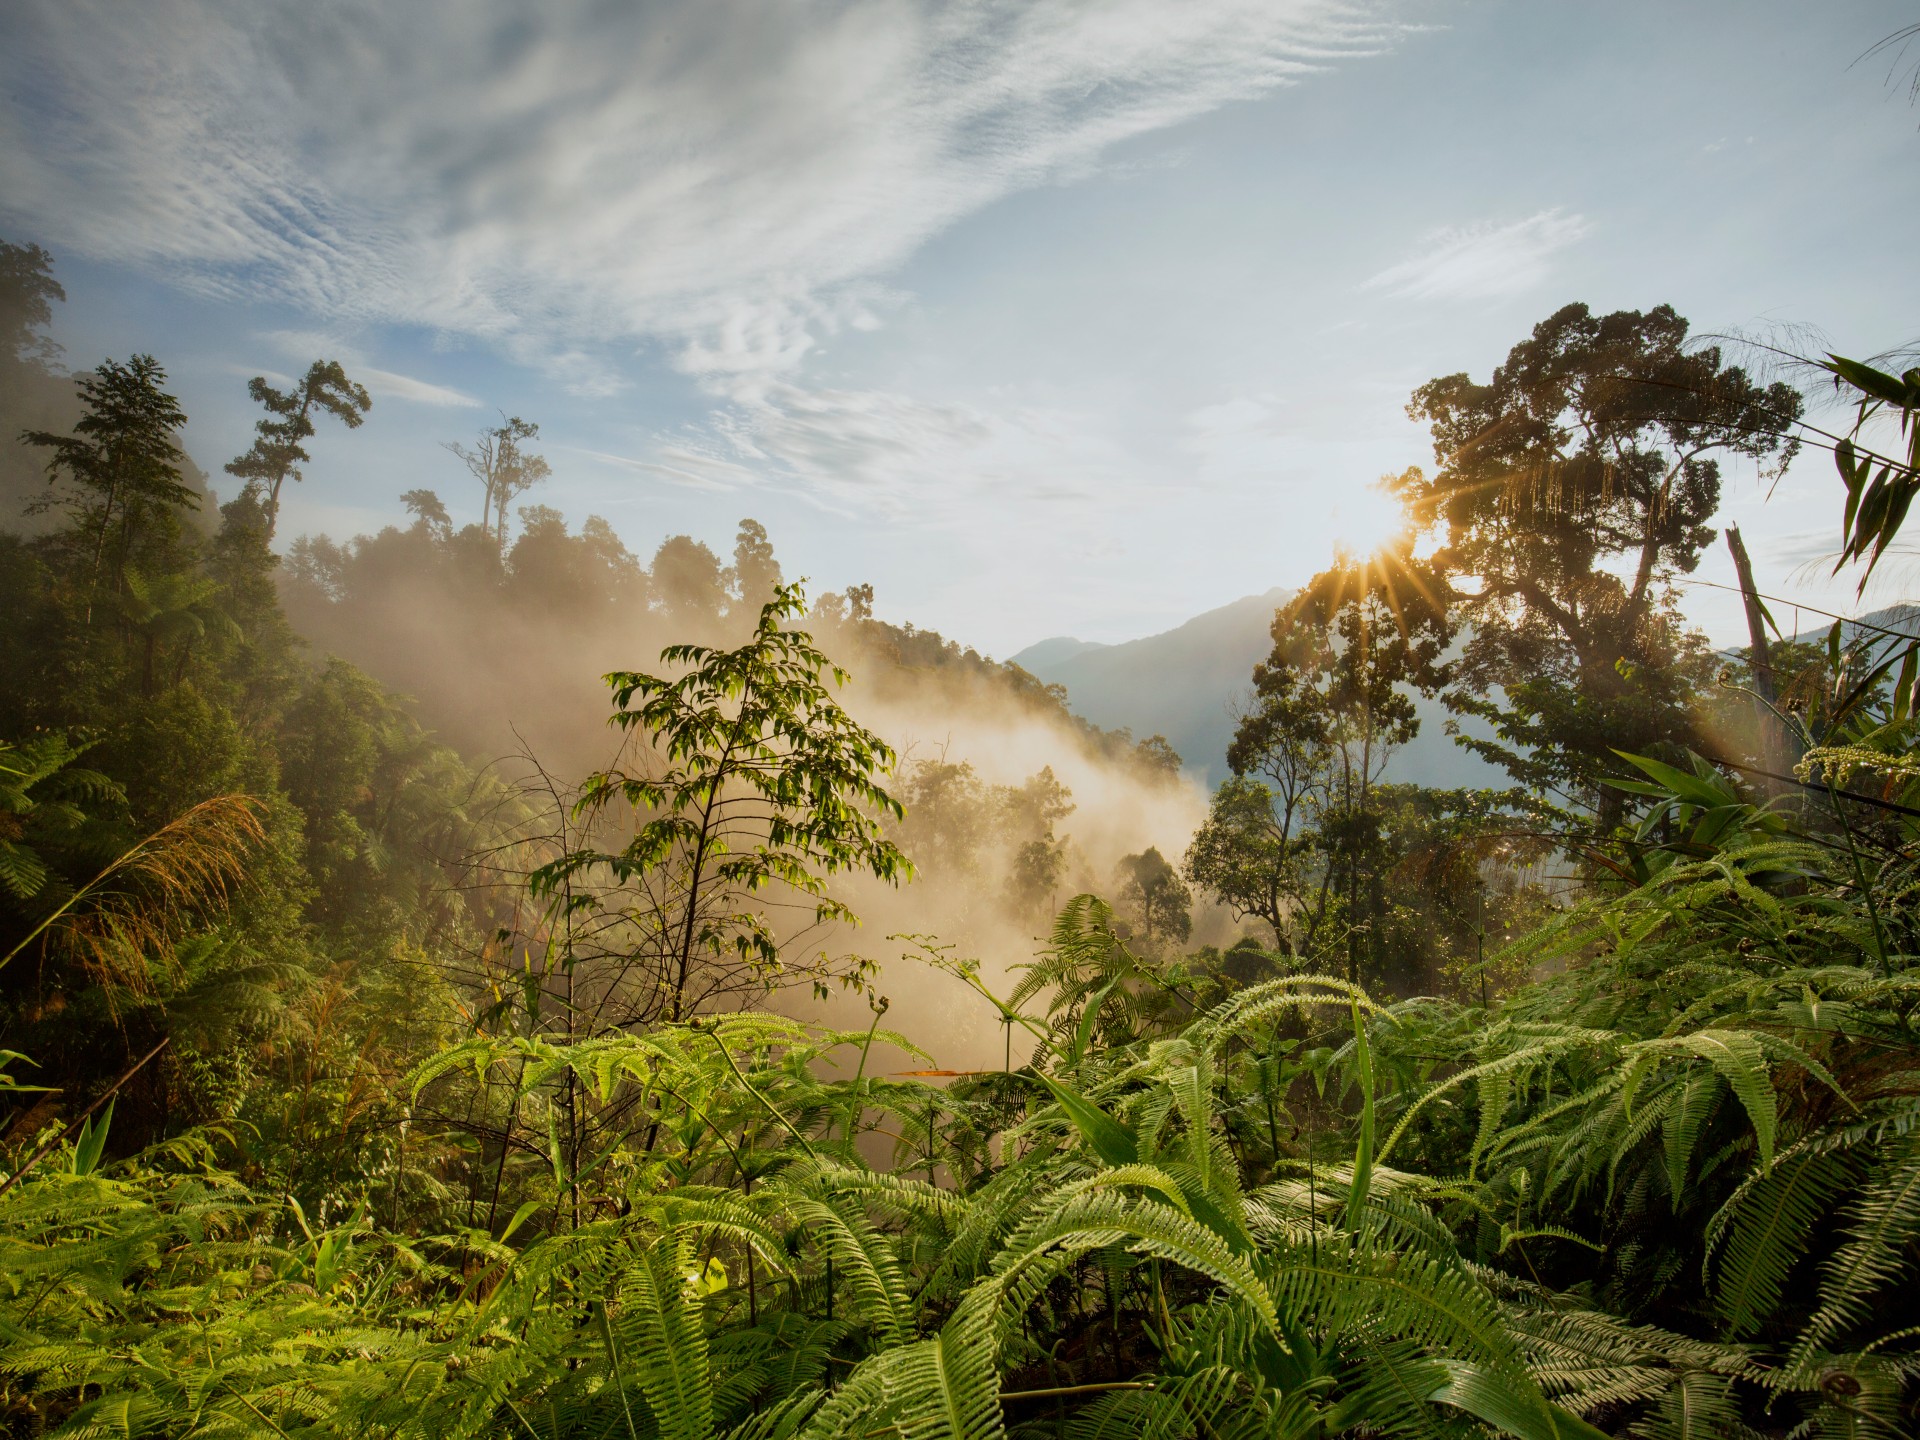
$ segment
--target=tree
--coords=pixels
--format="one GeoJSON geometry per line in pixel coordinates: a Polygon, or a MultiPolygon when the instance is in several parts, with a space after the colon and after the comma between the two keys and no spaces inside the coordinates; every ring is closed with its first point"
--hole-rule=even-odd
{"type": "MultiPolygon", "coordinates": [[[[1341,803],[1349,809],[1363,809],[1393,750],[1418,734],[1419,721],[1408,689],[1432,690],[1444,684],[1449,673],[1441,658],[1455,634],[1445,603],[1445,584],[1432,565],[1414,556],[1412,534],[1402,534],[1367,557],[1342,556],[1332,568],[1316,576],[1275,618],[1273,652],[1254,674],[1256,696],[1273,692],[1318,718],[1301,722],[1330,748],[1341,803]]],[[[1263,733],[1258,719],[1248,735],[1253,741],[1263,733]]]]}
{"type": "Polygon", "coordinates": [[[898,833],[919,870],[951,883],[977,879],[982,855],[995,833],[995,798],[969,763],[930,758],[914,762],[905,773],[899,793],[906,814],[898,833]]]}
{"type": "Polygon", "coordinates": [[[1067,837],[1056,835],[1056,825],[1075,810],[1070,789],[1059,781],[1048,765],[1017,787],[1006,787],[1000,792],[1006,832],[1015,841],[1010,886],[1015,906],[1025,913],[1051,912],[1067,861],[1067,837]]]}
{"type": "Polygon", "coordinates": [[[547,506],[535,505],[520,507],[521,532],[509,552],[507,581],[515,606],[542,610],[575,624],[628,608],[637,611],[644,607],[648,579],[639,562],[602,517],[589,516],[578,535],[570,535],[560,512],[547,506]]]}
{"type": "Polygon", "coordinates": [[[1164,735],[1156,733],[1136,743],[1133,752],[1133,757],[1138,767],[1151,776],[1168,780],[1176,779],[1182,770],[1183,759],[1164,735]]]}
{"type": "Polygon", "coordinates": [[[1124,857],[1120,863],[1122,880],[1121,903],[1132,917],[1146,943],[1163,942],[1184,943],[1191,934],[1191,894],[1175,869],[1154,846],[1144,852],[1124,857]]]}
{"type": "Polygon", "coordinates": [[[443,541],[451,537],[452,531],[451,519],[444,503],[434,490],[417,488],[403,492],[400,497],[401,503],[414,517],[414,527],[427,534],[443,541]]]}
{"type": "Polygon", "coordinates": [[[502,425],[481,430],[471,451],[456,442],[447,442],[445,448],[463,462],[483,487],[482,529],[492,535],[500,552],[506,550],[506,527],[510,504],[519,496],[551,475],[550,467],[543,457],[525,452],[524,445],[539,436],[538,424],[502,414],[502,425]]]}
{"type": "Polygon", "coordinates": [[[158,669],[163,649],[171,645],[176,650],[174,684],[182,679],[193,648],[211,633],[237,639],[239,629],[217,602],[222,583],[212,577],[168,572],[148,577],[130,566],[125,575],[126,593],[119,598],[122,618],[139,639],[141,654],[141,694],[150,697],[156,693],[159,681],[158,669]]]}
{"type": "Polygon", "coordinates": [[[728,599],[728,577],[718,557],[705,545],[683,534],[666,538],[657,549],[650,568],[653,597],[672,624],[697,634],[706,633],[715,619],[723,613],[728,599]]]}
{"type": "Polygon", "coordinates": [[[1276,946],[1289,954],[1311,949],[1316,914],[1311,902],[1315,885],[1313,865],[1314,842],[1299,804],[1289,805],[1272,787],[1249,775],[1234,774],[1213,795],[1207,816],[1187,850],[1183,866],[1186,878],[1226,903],[1236,919],[1258,918],[1271,928],[1276,946]]]}
{"type": "MultiPolygon", "coordinates": [[[[766,992],[796,978],[782,951],[782,923],[795,930],[858,917],[827,890],[831,875],[861,871],[894,884],[912,875],[912,865],[881,829],[877,815],[901,819],[903,810],[878,780],[893,765],[893,751],[839,708],[822,677],[847,681],[805,633],[781,624],[805,613],[804,593],[798,584],[780,587],[762,611],[753,636],[737,649],[678,644],[661,652],[663,664],[689,667],[677,679],[627,670],[607,676],[617,707],[612,721],[636,742],[637,769],[613,768],[591,775],[572,810],[576,820],[615,822],[628,806],[637,824],[617,850],[581,844],[534,872],[534,893],[552,902],[557,921],[569,927],[617,918],[613,933],[627,945],[622,963],[643,977],[621,1013],[628,1022],[657,1017],[676,1023],[727,997],[766,992]],[[601,875],[614,882],[608,893],[592,888],[601,875]]],[[[834,968],[824,954],[799,966],[798,976],[823,992],[834,968]]]]}
{"type": "Polygon", "coordinates": [[[46,367],[56,361],[61,349],[42,332],[52,321],[51,301],[65,301],[65,291],[52,274],[52,256],[38,244],[16,245],[0,240],[0,365],[46,367]]]}
{"type": "Polygon", "coordinates": [[[1383,870],[1391,864],[1373,794],[1394,749],[1417,734],[1419,722],[1408,690],[1435,688],[1445,680],[1444,654],[1453,637],[1441,579],[1415,552],[1408,532],[1363,558],[1344,556],[1274,615],[1272,653],[1254,670],[1254,692],[1227,753],[1233,777],[1221,786],[1184,860],[1186,877],[1220,897],[1240,918],[1257,917],[1272,927],[1275,946],[1292,955],[1316,955],[1330,933],[1347,937],[1349,975],[1357,978],[1363,957],[1378,962],[1383,870]]]}
{"type": "Polygon", "coordinates": [[[748,613],[756,613],[778,589],[782,582],[782,572],[766,529],[758,521],[748,518],[740,521],[734,552],[734,563],[729,573],[733,591],[741,608],[748,613]]]}
{"type": "Polygon", "coordinates": [[[1445,586],[1430,564],[1414,555],[1414,536],[1409,529],[1366,557],[1345,556],[1311,581],[1275,620],[1273,654],[1255,673],[1255,694],[1285,696],[1279,718],[1289,717],[1309,749],[1306,762],[1284,760],[1267,747],[1286,734],[1268,729],[1269,717],[1258,710],[1244,737],[1243,754],[1260,756],[1260,770],[1278,780],[1292,763],[1320,772],[1320,789],[1308,793],[1323,867],[1308,929],[1315,931],[1328,915],[1328,897],[1336,897],[1348,945],[1348,978],[1359,979],[1362,955],[1379,958],[1380,875],[1389,861],[1379,845],[1381,825],[1373,795],[1394,750],[1418,734],[1420,721],[1408,691],[1437,689],[1447,676],[1442,657],[1455,636],[1445,605],[1445,586]]]}
{"type": "MultiPolygon", "coordinates": [[[[72,519],[72,537],[89,551],[85,616],[89,624],[110,542],[113,546],[115,591],[143,533],[154,526],[168,530],[177,511],[197,507],[200,498],[181,473],[182,454],[173,437],[187,417],[175,397],[163,390],[165,371],[152,356],[136,354],[124,363],[108,360],[76,382],[85,412],[69,437],[43,431],[24,431],[23,441],[52,451],[47,470],[55,483],[64,472],[70,487],[64,501],[72,519]]],[[[42,508],[62,502],[58,496],[37,502],[42,508]]]]}
{"type": "Polygon", "coordinates": [[[1414,468],[1392,482],[1418,526],[1445,534],[1434,564],[1456,582],[1450,597],[1455,617],[1469,627],[1449,706],[1491,720],[1499,739],[1465,741],[1532,788],[1553,790],[1594,812],[1604,830],[1621,814],[1619,794],[1601,782],[1619,769],[1614,749],[1642,752],[1690,733],[1691,691],[1707,670],[1703,646],[1685,631],[1672,604],[1671,585],[1694,567],[1715,534],[1709,523],[1719,505],[1722,457],[1748,460],[1778,472],[1796,453],[1789,431],[1801,412],[1800,396],[1785,384],[1760,385],[1713,347],[1689,347],[1687,323],[1668,306],[1598,316],[1576,303],[1543,320],[1483,385],[1460,373],[1431,381],[1413,393],[1408,414],[1430,426],[1438,469],[1431,477],[1414,468]]]}
{"type": "Polygon", "coordinates": [[[265,493],[267,538],[270,542],[276,529],[282,486],[287,480],[298,482],[303,478],[299,467],[312,459],[303,444],[316,433],[312,412],[317,408],[339,419],[349,429],[359,428],[372,402],[365,388],[349,380],[339,362],[315,360],[292,391],[279,391],[258,375],[249,381],[248,394],[268,412],[256,425],[257,436],[250,450],[227,464],[225,470],[265,493]]]}

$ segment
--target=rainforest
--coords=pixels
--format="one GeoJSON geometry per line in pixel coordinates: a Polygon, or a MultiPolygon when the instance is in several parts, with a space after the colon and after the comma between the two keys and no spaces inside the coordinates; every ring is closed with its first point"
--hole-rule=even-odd
{"type": "MultiPolygon", "coordinates": [[[[381,368],[367,338],[411,315],[359,253],[353,206],[286,202],[272,232],[335,268],[300,290],[280,249],[147,259],[138,291],[74,194],[134,182],[76,162],[64,190],[23,158],[0,252],[0,1432],[12,1436],[524,1437],[528,1440],[1879,1440],[1920,1428],[1920,625],[1906,521],[1920,485],[1920,380],[1906,291],[1874,279],[1877,332],[1844,350],[1811,327],[1545,296],[1464,230],[1420,277],[1382,269],[1356,295],[1463,284],[1501,328],[1379,360],[1396,459],[1358,474],[1336,448],[1268,524],[1194,478],[1189,520],[1263,535],[1275,590],[1135,645],[1051,638],[996,660],[965,617],[915,625],[912,569],[957,570],[928,536],[963,521],[932,488],[895,510],[851,479],[790,521],[775,483],[724,478],[777,460],[781,424],[845,423],[806,463],[851,466],[859,434],[910,468],[905,411],[802,386],[807,347],[934,322],[875,292],[789,306],[810,340],[762,375],[753,321],[669,321],[637,302],[623,339],[678,334],[687,347],[650,375],[718,428],[657,422],[646,464],[613,463],[575,413],[629,404],[498,315],[571,302],[504,280],[434,314],[452,355],[432,384],[381,368]],[[242,304],[389,316],[271,332],[289,367],[216,361],[242,304]],[[554,376],[558,423],[470,402],[458,385],[514,396],[511,365],[554,376]],[[597,463],[625,484],[695,497],[696,521],[569,480],[597,463]],[[860,575],[855,525],[898,537],[897,596],[860,575]],[[1795,560],[1765,527],[1798,494],[1820,527],[1795,560]],[[1339,535],[1286,536],[1334,505],[1339,535]],[[412,404],[422,444],[378,427],[412,404]],[[177,288],[199,320],[157,319],[177,288]]],[[[1061,622],[1125,636],[1098,555],[1062,528],[1046,537],[1061,622]]],[[[1424,39],[1340,19],[1300,40],[1302,92],[1424,39]]],[[[319,104],[294,53],[354,50],[325,26],[281,43],[236,21],[274,104],[319,104]]],[[[9,131],[45,146],[115,99],[77,88],[9,131]]],[[[30,37],[69,79],[109,48],[46,11],[30,37]]],[[[1865,37],[1897,92],[1878,114],[1911,146],[1910,68],[1884,26],[1865,37]]],[[[1009,536],[1044,482],[1022,472],[971,501],[1009,536]]],[[[1119,8],[1072,21],[1076,65],[1119,45],[1119,8]]],[[[718,38],[732,78],[799,19],[718,38]]],[[[948,84],[996,43],[990,26],[927,62],[948,84]]],[[[699,266],[742,265],[717,214],[702,221],[699,266]]],[[[1155,589],[1157,552],[1127,550],[1127,592],[1155,589]]],[[[814,16],[828,37],[803,74],[866,43],[814,16]]],[[[1540,256],[1578,244],[1576,217],[1554,212],[1540,256]]],[[[663,156],[725,145],[689,118],[663,156]]],[[[1179,93],[1212,83],[1200,49],[1181,52],[1179,93]]],[[[1140,55],[1185,45],[1166,11],[1140,55]]],[[[994,586],[1039,553],[1010,537],[994,586]]]]}

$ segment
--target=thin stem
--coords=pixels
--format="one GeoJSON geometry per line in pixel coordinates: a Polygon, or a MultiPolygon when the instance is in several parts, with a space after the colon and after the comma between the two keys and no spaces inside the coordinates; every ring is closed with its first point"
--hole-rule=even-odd
{"type": "Polygon", "coordinates": [[[171,1043],[171,1036],[167,1036],[142,1057],[63,1131],[43,1142],[21,1167],[0,1184],[0,1198],[7,1193],[49,1152],[72,1137],[89,1119],[148,1063],[162,1052],[171,1043]]]}
{"type": "Polygon", "coordinates": [[[810,1158],[818,1159],[818,1155],[804,1134],[795,1127],[742,1073],[725,1045],[715,1031],[695,1022],[692,1028],[713,1040],[722,1058],[733,1075],[756,1101],[795,1139],[810,1158]]]}

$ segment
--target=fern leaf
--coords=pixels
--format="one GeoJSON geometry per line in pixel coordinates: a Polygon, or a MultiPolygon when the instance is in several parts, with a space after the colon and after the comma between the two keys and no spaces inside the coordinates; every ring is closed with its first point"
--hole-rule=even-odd
{"type": "Polygon", "coordinates": [[[1658,1399],[1652,1411],[1632,1428],[1634,1434],[1646,1440],[1722,1440],[1729,1435],[1739,1433],[1739,1419],[1730,1377],[1694,1371],[1680,1373],[1658,1399]]]}
{"type": "Polygon", "coordinates": [[[844,1385],[817,1412],[801,1434],[803,1440],[844,1440],[885,1431],[910,1440],[998,1440],[1004,1435],[997,1368],[998,1344],[993,1320],[1000,1288],[991,1281],[975,1286],[936,1337],[885,1349],[859,1365],[844,1385]]]}
{"type": "Polygon", "coordinates": [[[1834,1200],[1858,1175],[1858,1169],[1844,1157],[1801,1152],[1788,1158],[1740,1189],[1709,1226],[1709,1239],[1726,1231],[1725,1253],[1720,1262],[1715,1300],[1729,1333],[1737,1336],[1753,1334],[1776,1309],[1788,1271],[1806,1252],[1814,1230],[1834,1200]]]}
{"type": "Polygon", "coordinates": [[[1819,1306],[1797,1345],[1796,1354],[1827,1345],[1835,1336],[1871,1315],[1875,1296],[1910,1268],[1909,1250],[1920,1234],[1920,1145],[1910,1137],[1895,1159],[1874,1179],[1853,1206],[1846,1241],[1827,1264],[1821,1281],[1819,1306]]]}
{"type": "Polygon", "coordinates": [[[1431,1393],[1428,1399],[1462,1409],[1492,1427],[1523,1440],[1609,1440],[1603,1431],[1542,1397],[1535,1386],[1515,1375],[1451,1360],[1436,1362],[1446,1370],[1448,1379],[1431,1393]]]}
{"type": "Polygon", "coordinates": [[[1754,1130],[1763,1169],[1771,1167],[1778,1121],[1776,1099],[1763,1050],[1754,1036],[1738,1030],[1708,1030],[1681,1038],[1685,1048],[1708,1060],[1729,1085],[1746,1110],[1754,1130]]]}

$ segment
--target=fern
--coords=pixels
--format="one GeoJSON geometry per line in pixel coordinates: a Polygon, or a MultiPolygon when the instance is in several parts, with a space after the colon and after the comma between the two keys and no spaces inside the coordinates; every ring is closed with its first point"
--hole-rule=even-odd
{"type": "Polygon", "coordinates": [[[1872,1314],[1876,1295],[1912,1269],[1911,1248],[1920,1235],[1920,1141],[1909,1136],[1869,1181],[1859,1198],[1850,1206],[1845,1241],[1823,1268],[1818,1307],[1799,1338],[1795,1354],[1803,1356],[1863,1322],[1872,1314]]]}
{"type": "Polygon", "coordinates": [[[1731,1335],[1752,1335],[1777,1311],[1788,1272],[1809,1250],[1814,1234],[1836,1198],[1858,1179],[1858,1169],[1846,1159],[1803,1150],[1779,1161],[1771,1171],[1758,1174],[1736,1191],[1709,1224],[1706,1238],[1710,1252],[1723,1235],[1726,1245],[1719,1262],[1716,1303],[1731,1335]]]}

